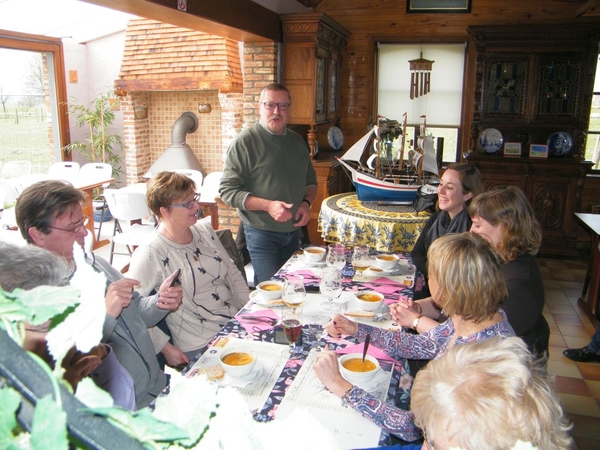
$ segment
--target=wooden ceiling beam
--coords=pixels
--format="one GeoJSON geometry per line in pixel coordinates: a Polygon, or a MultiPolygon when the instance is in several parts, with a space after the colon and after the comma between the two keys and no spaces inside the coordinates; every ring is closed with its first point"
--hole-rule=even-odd
{"type": "Polygon", "coordinates": [[[204,32],[239,41],[267,41],[282,42],[282,28],[280,18],[278,14],[250,0],[187,0],[187,12],[178,11],[176,0],[82,0],[86,2],[174,25],[204,32]]]}

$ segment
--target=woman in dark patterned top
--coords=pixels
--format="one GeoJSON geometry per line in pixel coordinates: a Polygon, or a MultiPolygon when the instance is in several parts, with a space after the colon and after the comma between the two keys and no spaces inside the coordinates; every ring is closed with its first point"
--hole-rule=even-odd
{"type": "MultiPolygon", "coordinates": [[[[401,331],[391,331],[353,322],[338,314],[327,324],[327,331],[331,336],[352,335],[362,342],[367,334],[371,334],[371,343],[405,365],[406,358],[429,360],[439,358],[452,346],[497,336],[508,337],[515,334],[499,304],[506,295],[506,287],[500,268],[500,261],[497,254],[488,242],[480,236],[468,232],[460,234],[451,234],[438,238],[431,246],[428,253],[428,262],[430,286],[433,297],[449,316],[447,321],[425,333],[416,335],[401,331]]],[[[340,374],[336,354],[325,350],[314,365],[317,376],[332,393],[339,396],[350,406],[388,431],[409,442],[420,438],[420,432],[414,424],[414,417],[412,413],[388,404],[344,379],[340,374]]],[[[419,317],[413,325],[416,330],[419,326],[419,317]]]]}

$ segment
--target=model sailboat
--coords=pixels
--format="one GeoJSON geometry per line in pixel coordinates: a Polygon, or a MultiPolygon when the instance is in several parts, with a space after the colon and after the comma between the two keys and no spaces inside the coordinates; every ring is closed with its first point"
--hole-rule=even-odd
{"type": "Polygon", "coordinates": [[[389,138],[399,131],[397,122],[379,118],[378,123],[343,155],[338,160],[349,173],[356,188],[358,199],[362,201],[389,201],[410,203],[416,198],[417,190],[426,183],[435,184],[438,179],[438,169],[433,142],[433,137],[427,133],[425,116],[421,116],[423,123],[420,127],[416,148],[408,153],[408,159],[404,161],[404,151],[406,139],[406,127],[407,117],[406,112],[403,119],[401,135],[395,140],[389,138]]]}

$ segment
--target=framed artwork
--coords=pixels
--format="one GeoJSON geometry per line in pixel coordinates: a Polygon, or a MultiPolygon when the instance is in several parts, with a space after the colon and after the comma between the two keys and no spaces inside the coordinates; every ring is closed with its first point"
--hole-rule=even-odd
{"type": "Polygon", "coordinates": [[[504,146],[504,156],[520,156],[521,154],[521,143],[519,142],[506,142],[504,146]]]}
{"type": "Polygon", "coordinates": [[[407,13],[471,13],[471,0],[407,0],[407,13]]]}
{"type": "Polygon", "coordinates": [[[532,144],[530,146],[529,157],[532,158],[548,158],[548,145],[532,144]]]}

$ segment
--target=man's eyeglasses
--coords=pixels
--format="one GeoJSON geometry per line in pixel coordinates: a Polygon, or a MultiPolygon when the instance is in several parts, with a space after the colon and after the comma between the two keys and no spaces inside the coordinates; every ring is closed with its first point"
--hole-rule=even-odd
{"type": "Polygon", "coordinates": [[[57,227],[50,226],[49,228],[68,232],[77,233],[81,230],[81,228],[86,226],[89,222],[89,217],[87,216],[83,216],[81,220],[77,225],[70,229],[66,229],[57,227]]]}
{"type": "Polygon", "coordinates": [[[195,206],[195,203],[199,202],[200,198],[200,193],[195,193],[193,199],[189,201],[184,203],[178,203],[168,205],[171,207],[177,207],[186,208],[190,210],[195,206]]]}
{"type": "Polygon", "coordinates": [[[265,109],[271,111],[278,107],[280,111],[285,111],[289,110],[291,104],[289,103],[282,103],[268,102],[264,102],[262,103],[265,109]]]}

